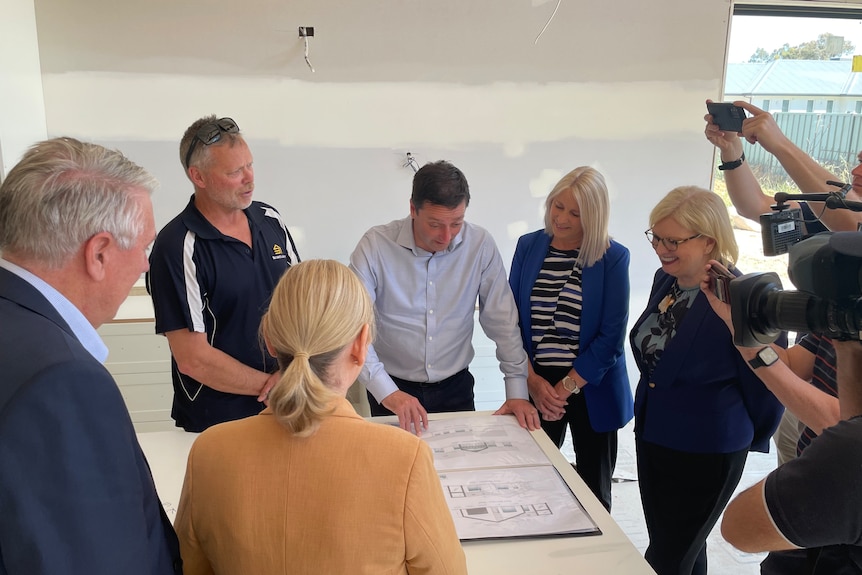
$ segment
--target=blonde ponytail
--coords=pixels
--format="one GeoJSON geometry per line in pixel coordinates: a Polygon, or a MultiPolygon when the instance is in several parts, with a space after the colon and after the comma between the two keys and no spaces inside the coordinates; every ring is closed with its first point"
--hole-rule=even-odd
{"type": "Polygon", "coordinates": [[[333,410],[332,368],[336,360],[355,339],[367,323],[373,328],[373,307],[366,290],[357,277],[344,265],[332,260],[307,260],[288,269],[274,290],[270,307],[263,319],[261,327],[262,334],[274,350],[283,375],[270,392],[269,405],[280,422],[298,436],[308,436],[314,433],[320,423],[333,410]]]}

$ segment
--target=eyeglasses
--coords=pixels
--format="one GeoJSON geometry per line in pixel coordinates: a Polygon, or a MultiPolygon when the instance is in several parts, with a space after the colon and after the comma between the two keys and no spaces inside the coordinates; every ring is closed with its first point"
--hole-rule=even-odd
{"type": "Polygon", "coordinates": [[[673,239],[663,238],[657,235],[650,229],[645,231],[644,234],[655,250],[660,242],[668,251],[675,251],[678,249],[679,245],[691,240],[701,237],[703,234],[697,234],[687,238],[677,240],[673,239]]]}
{"type": "Polygon", "coordinates": [[[221,140],[222,133],[239,133],[239,128],[236,122],[232,118],[224,117],[212,122],[209,122],[200,127],[192,140],[185,157],[185,166],[188,170],[191,158],[198,142],[204,143],[202,145],[208,146],[221,140]]]}

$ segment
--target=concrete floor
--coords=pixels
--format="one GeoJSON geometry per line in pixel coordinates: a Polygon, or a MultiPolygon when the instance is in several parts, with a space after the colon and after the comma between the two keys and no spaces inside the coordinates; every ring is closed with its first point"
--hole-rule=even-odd
{"type": "MultiPolygon", "coordinates": [[[[637,479],[633,425],[631,424],[619,431],[618,460],[612,490],[613,497],[612,516],[636,547],[643,553],[648,545],[648,538],[641,505],[637,479]]],[[[759,564],[766,554],[751,554],[740,552],[722,539],[719,528],[720,520],[707,540],[708,565],[710,575],[759,575],[759,564]]],[[[743,490],[766,476],[776,465],[775,448],[772,444],[770,454],[750,453],[737,492],[743,490]]],[[[574,461],[574,453],[569,437],[561,450],[569,461],[574,461]]]]}

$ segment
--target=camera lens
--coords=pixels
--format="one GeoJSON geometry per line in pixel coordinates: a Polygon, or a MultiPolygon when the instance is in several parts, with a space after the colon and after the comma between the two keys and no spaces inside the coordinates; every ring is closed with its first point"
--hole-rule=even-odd
{"type": "Polygon", "coordinates": [[[815,314],[811,313],[816,307],[820,299],[805,292],[791,291],[774,291],[767,295],[764,323],[774,328],[805,333],[812,330],[810,321],[815,314]]]}

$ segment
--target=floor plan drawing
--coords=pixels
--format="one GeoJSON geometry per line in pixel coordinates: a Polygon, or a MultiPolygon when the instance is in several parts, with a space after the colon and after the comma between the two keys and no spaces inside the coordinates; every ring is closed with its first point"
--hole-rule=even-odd
{"type": "Polygon", "coordinates": [[[435,459],[435,465],[438,471],[476,468],[527,465],[549,465],[549,461],[528,432],[520,427],[514,417],[500,416],[460,418],[433,421],[432,427],[421,437],[431,446],[435,459]]]}
{"type": "Polygon", "coordinates": [[[430,430],[422,437],[431,447],[445,497],[461,540],[498,538],[601,534],[599,530],[530,433],[520,427],[514,417],[490,416],[435,420],[430,430]]]}
{"type": "Polygon", "coordinates": [[[514,494],[528,486],[518,483],[486,481],[484,482],[477,482],[465,485],[449,485],[447,495],[453,499],[472,497],[482,497],[500,494],[514,494]]]}
{"type": "Polygon", "coordinates": [[[539,504],[535,505],[527,504],[473,507],[458,510],[462,517],[475,520],[498,523],[519,517],[544,516],[548,516],[552,514],[547,504],[539,504]]]}

